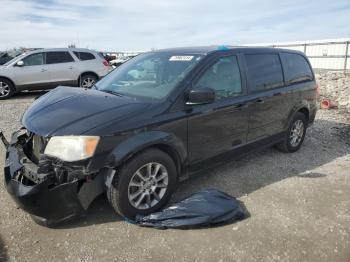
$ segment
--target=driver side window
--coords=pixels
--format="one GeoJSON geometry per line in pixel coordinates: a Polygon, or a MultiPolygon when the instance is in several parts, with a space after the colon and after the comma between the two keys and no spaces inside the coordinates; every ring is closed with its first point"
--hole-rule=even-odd
{"type": "Polygon", "coordinates": [[[42,65],[44,64],[44,57],[43,53],[37,53],[28,56],[22,60],[24,64],[24,66],[42,65]]]}
{"type": "Polygon", "coordinates": [[[195,88],[210,88],[214,90],[216,95],[216,100],[226,99],[232,97],[239,96],[242,92],[241,79],[240,72],[236,56],[230,56],[221,58],[214,64],[206,70],[199,80],[195,85],[195,88]]]}

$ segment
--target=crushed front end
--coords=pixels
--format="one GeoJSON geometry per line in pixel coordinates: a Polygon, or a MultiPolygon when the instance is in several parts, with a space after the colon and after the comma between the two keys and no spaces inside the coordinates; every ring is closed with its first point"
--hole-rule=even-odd
{"type": "Polygon", "coordinates": [[[6,141],[2,134],[0,134],[6,149],[6,159],[4,172],[5,176],[5,183],[7,190],[19,207],[35,217],[37,222],[46,225],[53,225],[57,223],[69,220],[75,217],[83,215],[85,211],[94,198],[104,191],[103,182],[103,174],[97,173],[88,173],[83,164],[77,164],[71,165],[56,158],[51,158],[42,154],[44,148],[47,142],[46,138],[34,134],[23,128],[13,134],[10,142],[6,141]]]}

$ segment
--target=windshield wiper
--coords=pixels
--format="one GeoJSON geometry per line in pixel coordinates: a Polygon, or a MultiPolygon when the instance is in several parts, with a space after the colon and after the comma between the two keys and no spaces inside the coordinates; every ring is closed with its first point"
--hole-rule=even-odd
{"type": "Polygon", "coordinates": [[[124,96],[122,94],[115,91],[109,90],[98,90],[104,92],[118,96],[124,96]]]}

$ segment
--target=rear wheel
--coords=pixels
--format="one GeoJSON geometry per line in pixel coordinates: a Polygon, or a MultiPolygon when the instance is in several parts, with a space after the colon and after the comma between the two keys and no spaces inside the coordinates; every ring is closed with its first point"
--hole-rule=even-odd
{"type": "Polygon", "coordinates": [[[120,170],[119,174],[115,177],[111,186],[108,190],[108,198],[113,208],[121,215],[133,220],[137,214],[147,215],[158,210],[166,204],[169,200],[176,187],[177,179],[176,167],[171,157],[162,151],[155,149],[149,149],[136,156],[125,164],[120,170]]]}
{"type": "Polygon", "coordinates": [[[15,90],[13,85],[9,80],[2,78],[0,78],[0,100],[2,100],[10,98],[15,92],[15,90]]]}
{"type": "Polygon", "coordinates": [[[85,74],[87,75],[83,75],[80,80],[80,87],[85,88],[91,88],[97,81],[97,77],[91,74],[85,74]]]}
{"type": "Polygon", "coordinates": [[[301,146],[304,140],[306,132],[306,128],[307,124],[306,119],[304,114],[300,112],[297,112],[290,123],[285,136],[284,140],[280,142],[277,146],[281,151],[289,153],[296,152],[301,146]]]}

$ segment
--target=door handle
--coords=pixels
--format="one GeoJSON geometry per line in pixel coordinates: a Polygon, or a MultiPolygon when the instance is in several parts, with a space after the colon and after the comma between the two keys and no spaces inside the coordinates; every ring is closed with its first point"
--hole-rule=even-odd
{"type": "Polygon", "coordinates": [[[242,110],[242,107],[245,106],[241,103],[239,104],[234,105],[232,111],[235,111],[242,110]]]}
{"type": "Polygon", "coordinates": [[[281,96],[283,94],[281,93],[274,93],[273,96],[281,96]]]}
{"type": "Polygon", "coordinates": [[[238,111],[243,110],[241,109],[247,107],[247,104],[245,103],[240,103],[235,105],[234,105],[230,111],[229,109],[229,113],[232,112],[238,111]]]}
{"type": "Polygon", "coordinates": [[[47,70],[48,69],[43,69],[45,68],[41,69],[41,72],[46,72],[47,70]]]}
{"type": "Polygon", "coordinates": [[[69,66],[71,67],[68,67],[68,69],[73,69],[73,66],[69,66]]]}
{"type": "Polygon", "coordinates": [[[262,98],[259,98],[255,100],[255,103],[261,104],[265,102],[264,101],[262,98]]]}
{"type": "Polygon", "coordinates": [[[246,108],[250,106],[250,103],[248,102],[242,102],[244,103],[240,103],[236,105],[235,104],[235,108],[240,108],[238,109],[245,108],[246,108]]]}

